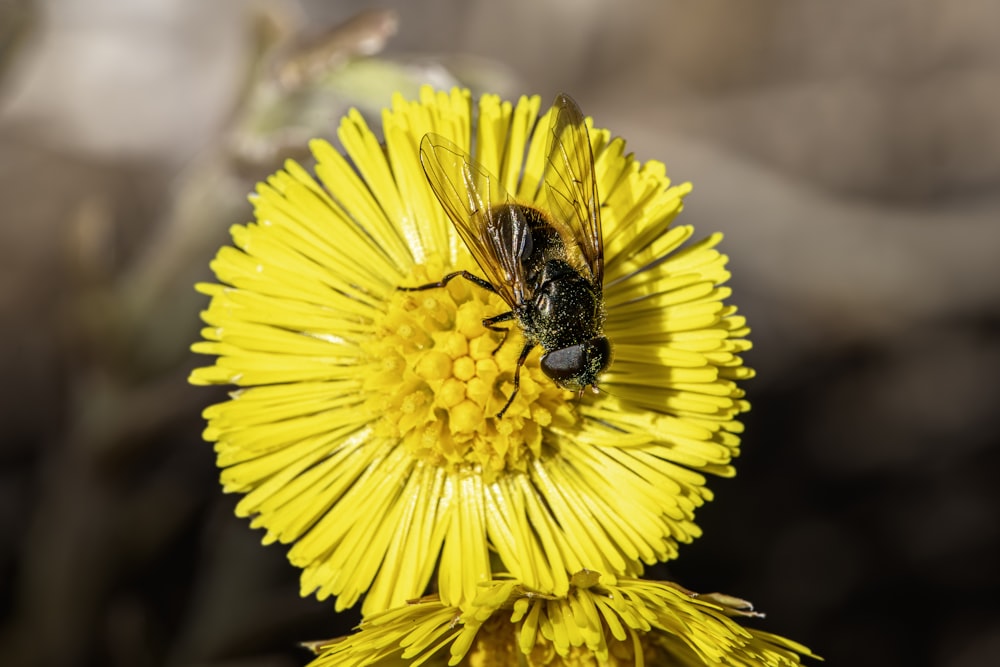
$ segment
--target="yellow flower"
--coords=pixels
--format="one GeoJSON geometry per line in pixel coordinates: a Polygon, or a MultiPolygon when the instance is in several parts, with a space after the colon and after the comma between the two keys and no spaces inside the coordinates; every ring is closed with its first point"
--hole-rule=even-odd
{"type": "Polygon", "coordinates": [[[347,158],[322,141],[311,142],[317,180],[294,161],[260,185],[252,198],[257,222],[231,229],[235,247],[223,247],[211,265],[221,284],[198,285],[211,299],[198,352],[217,356],[214,365],[193,371],[191,383],[238,385],[230,400],[206,409],[206,440],[214,441],[225,491],[245,494],[236,511],[267,531],[263,542],[292,544],[288,559],[302,570],[302,595],[337,596],[337,609],[351,607],[365,592],[364,615],[400,605],[423,594],[433,579],[446,605],[471,600],[496,571],[508,572],[531,588],[565,595],[573,572],[590,569],[622,576],[640,575],[644,565],[675,557],[678,545],[700,535],[693,511],[710,497],[704,474],[731,476],[742,427],[736,416],[749,407],[735,381],[752,376],[737,354],[750,347],[744,320],[726,300],[727,258],[716,250],[719,234],[688,244],[692,228],[672,225],[690,185],[671,186],[661,162],[638,163],[606,130],[590,130],[605,237],[605,332],[613,346],[613,362],[600,381],[601,394],[580,397],[555,385],[539,368],[537,350],[524,363],[519,393],[503,419],[494,417],[510,394],[520,344],[517,327],[498,351],[501,335],[482,326],[483,319],[509,310],[496,295],[460,279],[441,289],[407,293],[396,288],[436,281],[449,271],[478,269],[430,188],[418,157],[419,140],[431,130],[472,153],[513,196],[531,204],[543,169],[547,119],[539,119],[539,98],[523,98],[515,105],[485,95],[475,107],[467,91],[436,93],[426,88],[417,102],[397,98],[383,116],[383,145],[355,111],[344,119],[338,132],[347,158]]]}
{"type": "Polygon", "coordinates": [[[700,596],[670,582],[624,579],[612,584],[599,584],[597,572],[582,572],[574,575],[568,594],[558,597],[534,593],[515,580],[495,581],[483,586],[478,597],[465,607],[449,606],[433,597],[373,615],[362,622],[360,631],[348,637],[312,644],[318,655],[309,667],[360,665],[462,665],[481,667],[516,665],[556,667],[670,665],[681,667],[705,665],[740,665],[748,667],[798,665],[802,655],[815,657],[806,647],[782,637],[741,626],[731,617],[756,616],[747,602],[719,594],[700,596]]]}

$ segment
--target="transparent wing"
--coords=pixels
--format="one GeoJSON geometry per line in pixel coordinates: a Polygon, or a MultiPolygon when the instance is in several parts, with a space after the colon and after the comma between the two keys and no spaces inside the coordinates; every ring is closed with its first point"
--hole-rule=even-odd
{"type": "Polygon", "coordinates": [[[527,224],[512,206],[513,200],[501,187],[498,180],[457,145],[439,135],[430,133],[423,138],[420,145],[421,162],[431,187],[488,281],[512,309],[531,298],[531,291],[525,283],[522,259],[530,248],[530,231],[527,224]]]}
{"type": "Polygon", "coordinates": [[[555,100],[549,130],[547,160],[543,181],[548,211],[567,227],[582,255],[595,285],[601,289],[603,282],[604,251],[593,154],[585,119],[577,103],[566,94],[558,94],[555,100]]]}

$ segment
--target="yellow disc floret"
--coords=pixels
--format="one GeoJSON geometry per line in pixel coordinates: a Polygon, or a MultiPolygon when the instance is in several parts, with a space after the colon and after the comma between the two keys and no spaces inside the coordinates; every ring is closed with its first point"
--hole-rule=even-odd
{"type": "MultiPolygon", "coordinates": [[[[525,342],[514,319],[508,335],[486,328],[481,320],[504,312],[506,304],[486,290],[462,280],[453,280],[445,287],[413,292],[398,291],[388,299],[384,317],[375,328],[377,335],[363,345],[374,370],[365,380],[366,404],[380,436],[397,439],[415,456],[434,465],[464,467],[470,464],[480,467],[489,478],[502,471],[525,470],[531,460],[556,443],[543,441],[543,428],[558,420],[572,425],[572,393],[559,388],[540,371],[536,354],[531,354],[521,370],[519,394],[502,419],[494,417],[513,389],[513,377],[518,355],[525,342]]],[[[417,266],[408,284],[421,285],[440,279],[445,271],[440,267],[417,266]]]]}

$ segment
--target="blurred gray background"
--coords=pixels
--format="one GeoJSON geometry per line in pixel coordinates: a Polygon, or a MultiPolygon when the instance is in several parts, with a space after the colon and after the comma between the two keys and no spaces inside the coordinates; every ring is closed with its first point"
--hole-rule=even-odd
{"type": "Polygon", "coordinates": [[[558,0],[383,2],[183,0],[0,0],[0,420],[0,665],[177,665],[285,667],[308,661],[295,642],[344,633],[358,618],[298,595],[296,576],[279,547],[263,548],[218,488],[211,447],[200,440],[201,409],[225,393],[185,385],[204,300],[191,289],[232,225],[250,219],[245,193],[313,135],[330,136],[348,105],[376,117],[393,89],[413,90],[424,81],[504,94],[570,92],[597,124],[625,137],[639,158],[662,160],[675,180],[695,183],[681,220],[704,234],[725,231],[736,302],[754,327],[752,402],[738,478],[713,483],[718,499],[699,514],[706,535],[653,573],[705,592],[719,590],[750,599],[769,616],[759,627],[803,641],[835,665],[1000,665],[1000,547],[1000,415],[1000,4],[986,0],[694,1],[558,0]],[[369,13],[335,32],[331,28],[372,7],[397,13],[369,13]]]}

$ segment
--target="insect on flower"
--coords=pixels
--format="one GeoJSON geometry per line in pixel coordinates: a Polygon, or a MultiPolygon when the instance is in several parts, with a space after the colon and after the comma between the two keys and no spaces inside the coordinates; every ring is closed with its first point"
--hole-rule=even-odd
{"type": "Polygon", "coordinates": [[[554,101],[539,200],[546,202],[544,209],[515,201],[502,187],[499,180],[462,149],[438,134],[426,134],[420,145],[421,162],[432,189],[476,261],[485,277],[465,271],[450,272],[439,281],[413,287],[399,287],[404,291],[417,291],[443,287],[458,276],[500,296],[511,310],[482,320],[489,330],[505,332],[502,345],[510,329],[497,325],[515,320],[525,337],[514,374],[514,389],[496,418],[502,417],[518,393],[521,367],[535,345],[544,349],[540,362],[543,372],[560,387],[581,392],[595,383],[611,362],[611,344],[603,332],[604,309],[603,292],[604,251],[593,154],[585,120],[576,101],[562,93],[554,101]]]}

